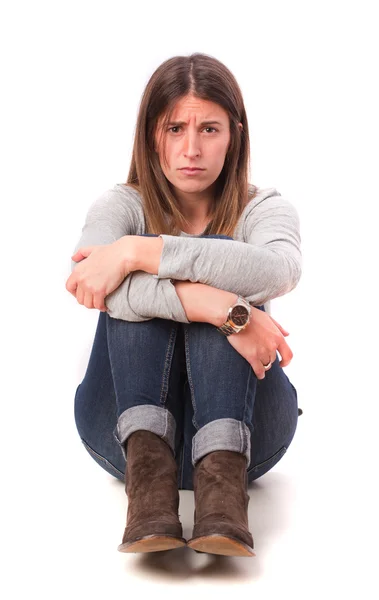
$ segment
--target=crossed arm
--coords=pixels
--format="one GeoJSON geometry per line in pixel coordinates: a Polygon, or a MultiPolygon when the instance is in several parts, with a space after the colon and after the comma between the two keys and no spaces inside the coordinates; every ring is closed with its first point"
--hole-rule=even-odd
{"type": "MultiPolygon", "coordinates": [[[[301,272],[300,238],[297,211],[279,195],[259,204],[246,220],[244,235],[245,242],[223,239],[192,238],[162,235],[158,237],[134,236],[139,242],[138,261],[137,269],[128,275],[117,289],[107,296],[105,300],[109,316],[130,321],[142,321],[157,317],[188,323],[195,320],[219,323],[220,311],[225,319],[226,309],[235,299],[238,293],[257,306],[288,292],[297,285],[301,272]]],[[[76,250],[82,246],[112,243],[127,233],[118,214],[97,210],[96,219],[88,217],[76,250]]],[[[72,269],[77,265],[73,262],[72,269]]]]}

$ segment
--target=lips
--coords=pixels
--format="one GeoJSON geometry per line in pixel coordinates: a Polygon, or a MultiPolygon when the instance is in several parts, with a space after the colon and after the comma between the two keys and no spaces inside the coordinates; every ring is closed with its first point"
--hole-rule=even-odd
{"type": "Polygon", "coordinates": [[[205,169],[195,168],[183,167],[185,168],[181,168],[180,170],[193,171],[201,171],[205,169]]]}
{"type": "Polygon", "coordinates": [[[203,169],[193,169],[183,168],[179,170],[182,171],[180,172],[188,177],[189,177],[197,175],[203,172],[205,170],[203,169]]]}

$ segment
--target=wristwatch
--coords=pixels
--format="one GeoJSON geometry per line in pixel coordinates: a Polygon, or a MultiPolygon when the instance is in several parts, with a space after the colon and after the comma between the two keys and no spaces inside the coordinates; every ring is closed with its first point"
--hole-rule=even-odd
{"type": "Polygon", "coordinates": [[[247,300],[240,296],[239,295],[236,303],[229,308],[226,321],[219,327],[216,328],[221,333],[227,336],[241,331],[246,328],[250,321],[251,306],[247,300]]]}

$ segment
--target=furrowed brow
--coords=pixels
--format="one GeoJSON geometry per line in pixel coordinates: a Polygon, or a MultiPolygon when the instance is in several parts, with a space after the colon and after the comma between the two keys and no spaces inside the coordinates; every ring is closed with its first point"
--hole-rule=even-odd
{"type": "MultiPolygon", "coordinates": [[[[186,122],[182,121],[172,121],[167,124],[170,126],[179,126],[186,125],[186,122]]],[[[216,121],[204,121],[199,125],[203,126],[207,125],[211,125],[215,124],[222,125],[220,122],[216,121]]]]}

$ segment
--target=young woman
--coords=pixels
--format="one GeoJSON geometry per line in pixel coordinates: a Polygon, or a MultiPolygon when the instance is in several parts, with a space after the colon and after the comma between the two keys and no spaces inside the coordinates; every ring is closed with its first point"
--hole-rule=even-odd
{"type": "Polygon", "coordinates": [[[233,75],[221,62],[205,54],[169,58],[153,73],[143,93],[137,123],[131,165],[127,180],[104,193],[91,206],[72,260],[72,272],[65,285],[81,305],[101,310],[87,371],[75,394],[75,419],[80,438],[91,456],[107,471],[124,482],[128,500],[127,523],[119,550],[125,552],[150,552],[187,545],[198,551],[235,556],[254,556],[253,539],[248,527],[248,484],[270,470],[287,451],[296,431],[298,414],[297,392],[283,370],[293,357],[285,338],[288,334],[270,315],[270,300],[289,292],[297,285],[301,274],[299,219],[296,209],[274,188],[260,189],[248,183],[249,153],[248,124],[241,91],[233,75]],[[178,516],[179,489],[193,489],[195,497],[194,529],[191,539],[186,542],[178,516]]]}

